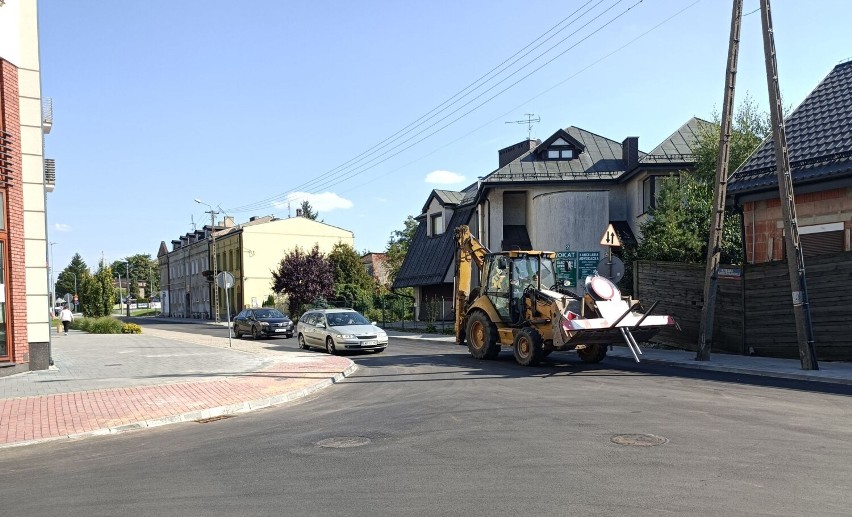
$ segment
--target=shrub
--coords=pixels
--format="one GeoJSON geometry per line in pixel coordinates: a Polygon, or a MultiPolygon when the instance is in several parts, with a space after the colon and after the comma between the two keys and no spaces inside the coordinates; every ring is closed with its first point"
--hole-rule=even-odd
{"type": "Polygon", "coordinates": [[[371,321],[374,321],[380,324],[383,322],[382,311],[381,309],[377,309],[373,308],[374,309],[369,309],[363,313],[366,318],[371,321]]]}
{"type": "Polygon", "coordinates": [[[123,328],[123,324],[119,319],[108,316],[97,318],[77,318],[72,323],[72,328],[94,334],[117,334],[122,333],[123,328]]]}
{"type": "Polygon", "coordinates": [[[121,327],[121,332],[125,334],[140,334],[142,331],[141,327],[137,324],[131,323],[126,323],[121,327]]]}

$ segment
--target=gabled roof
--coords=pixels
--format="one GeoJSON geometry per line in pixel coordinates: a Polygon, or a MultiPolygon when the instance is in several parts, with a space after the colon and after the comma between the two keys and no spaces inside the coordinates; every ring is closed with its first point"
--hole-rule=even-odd
{"type": "Polygon", "coordinates": [[[712,123],[697,117],[693,117],[673,133],[649,153],[640,159],[640,164],[672,164],[691,163],[695,161],[694,153],[702,131],[709,129],[712,123]]]}
{"type": "MultiPolygon", "coordinates": [[[[483,179],[483,183],[528,182],[606,180],[616,179],[625,172],[625,164],[622,158],[622,144],[587,131],[571,126],[553,136],[534,149],[491,173],[483,179]],[[568,160],[541,160],[536,154],[546,148],[545,143],[563,132],[585,149],[578,157],[568,160]]],[[[639,158],[644,157],[644,153],[639,152],[639,158]]]]}
{"type": "MultiPolygon", "coordinates": [[[[821,181],[852,176],[852,103],[852,60],[836,66],[791,114],[785,119],[786,135],[792,177],[795,184],[821,181]]],[[[777,190],[777,179],[774,144],[770,136],[732,176],[728,183],[728,192],[734,194],[771,190],[777,190]]]]}
{"type": "Polygon", "coordinates": [[[437,199],[441,206],[446,207],[452,207],[458,205],[462,200],[464,196],[462,192],[447,190],[433,189],[420,212],[425,213],[428,209],[432,199],[437,199]]]}
{"type": "Polygon", "coordinates": [[[420,223],[407,251],[406,256],[393,284],[393,289],[414,286],[439,284],[443,282],[454,256],[455,249],[454,230],[460,225],[468,223],[474,207],[470,206],[457,208],[446,227],[446,231],[438,236],[432,237],[426,236],[426,223],[421,219],[420,223]]]}

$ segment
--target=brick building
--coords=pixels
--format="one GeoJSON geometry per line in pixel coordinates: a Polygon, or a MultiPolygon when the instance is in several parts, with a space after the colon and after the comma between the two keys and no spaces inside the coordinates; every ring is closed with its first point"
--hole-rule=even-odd
{"type": "MultiPolygon", "coordinates": [[[[805,257],[851,251],[850,236],[852,232],[852,60],[836,66],[826,77],[785,120],[788,149],[796,203],[796,212],[802,250],[805,257]]],[[[751,264],[785,260],[782,210],[780,206],[773,139],[769,138],[733,175],[728,185],[728,201],[742,210],[747,261],[751,264]]]]}
{"type": "Polygon", "coordinates": [[[50,362],[50,299],[48,287],[48,244],[46,218],[46,194],[53,186],[46,178],[43,151],[43,135],[49,131],[50,121],[45,115],[42,104],[38,41],[37,1],[7,0],[0,3],[0,375],[47,368],[50,362]]]}

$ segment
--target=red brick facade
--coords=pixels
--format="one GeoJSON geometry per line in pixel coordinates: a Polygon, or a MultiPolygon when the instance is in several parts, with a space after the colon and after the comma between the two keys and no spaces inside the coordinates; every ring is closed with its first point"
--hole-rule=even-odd
{"type": "Polygon", "coordinates": [[[24,250],[24,214],[22,182],[21,133],[20,123],[17,68],[7,61],[0,59],[0,129],[9,135],[9,143],[7,147],[9,184],[0,187],[6,194],[6,208],[5,219],[7,223],[5,259],[7,266],[5,283],[7,288],[6,316],[8,343],[11,354],[10,360],[17,363],[29,363],[29,352],[27,332],[25,255],[24,250]]]}
{"type": "MultiPolygon", "coordinates": [[[[776,198],[762,201],[743,203],[743,220],[745,227],[745,243],[748,263],[762,263],[785,259],[784,244],[783,219],[780,200],[776,198]]],[[[814,224],[843,223],[843,251],[850,251],[850,234],[852,230],[852,188],[840,188],[796,196],[796,209],[799,228],[814,224]]]]}

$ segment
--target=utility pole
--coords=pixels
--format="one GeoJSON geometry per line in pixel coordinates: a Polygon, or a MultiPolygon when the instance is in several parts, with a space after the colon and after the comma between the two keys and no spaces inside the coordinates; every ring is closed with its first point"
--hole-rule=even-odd
{"type": "Polygon", "coordinates": [[[129,273],[130,267],[128,261],[125,261],[126,265],[126,272],[127,286],[125,299],[126,303],[126,315],[129,319],[130,315],[130,288],[129,273]]]}
{"type": "Polygon", "coordinates": [[[708,246],[703,298],[702,315],[700,323],[699,340],[696,361],[709,361],[713,333],[718,272],[723,234],[726,190],[730,157],[730,141],[734,104],[736,76],[743,0],[734,0],[733,4],[723,104],[714,191],[714,201],[708,246]]]}
{"type": "Polygon", "coordinates": [[[784,225],[785,249],[792,294],[792,300],[802,370],[818,370],[812,324],[809,307],[804,261],[800,242],[793,187],[782,107],[770,6],[768,0],[760,0],[766,69],[775,152],[777,178],[784,225]]]}
{"type": "MultiPolygon", "coordinates": [[[[212,206],[196,198],[195,202],[206,206],[211,209],[204,213],[209,213],[211,218],[211,249],[212,255],[213,277],[215,278],[217,274],[217,259],[215,235],[215,216],[221,212],[214,210],[212,206]]],[[[218,287],[214,282],[213,286],[214,296],[213,295],[214,303],[214,320],[217,324],[220,320],[219,311],[219,300],[218,287]]]]}

